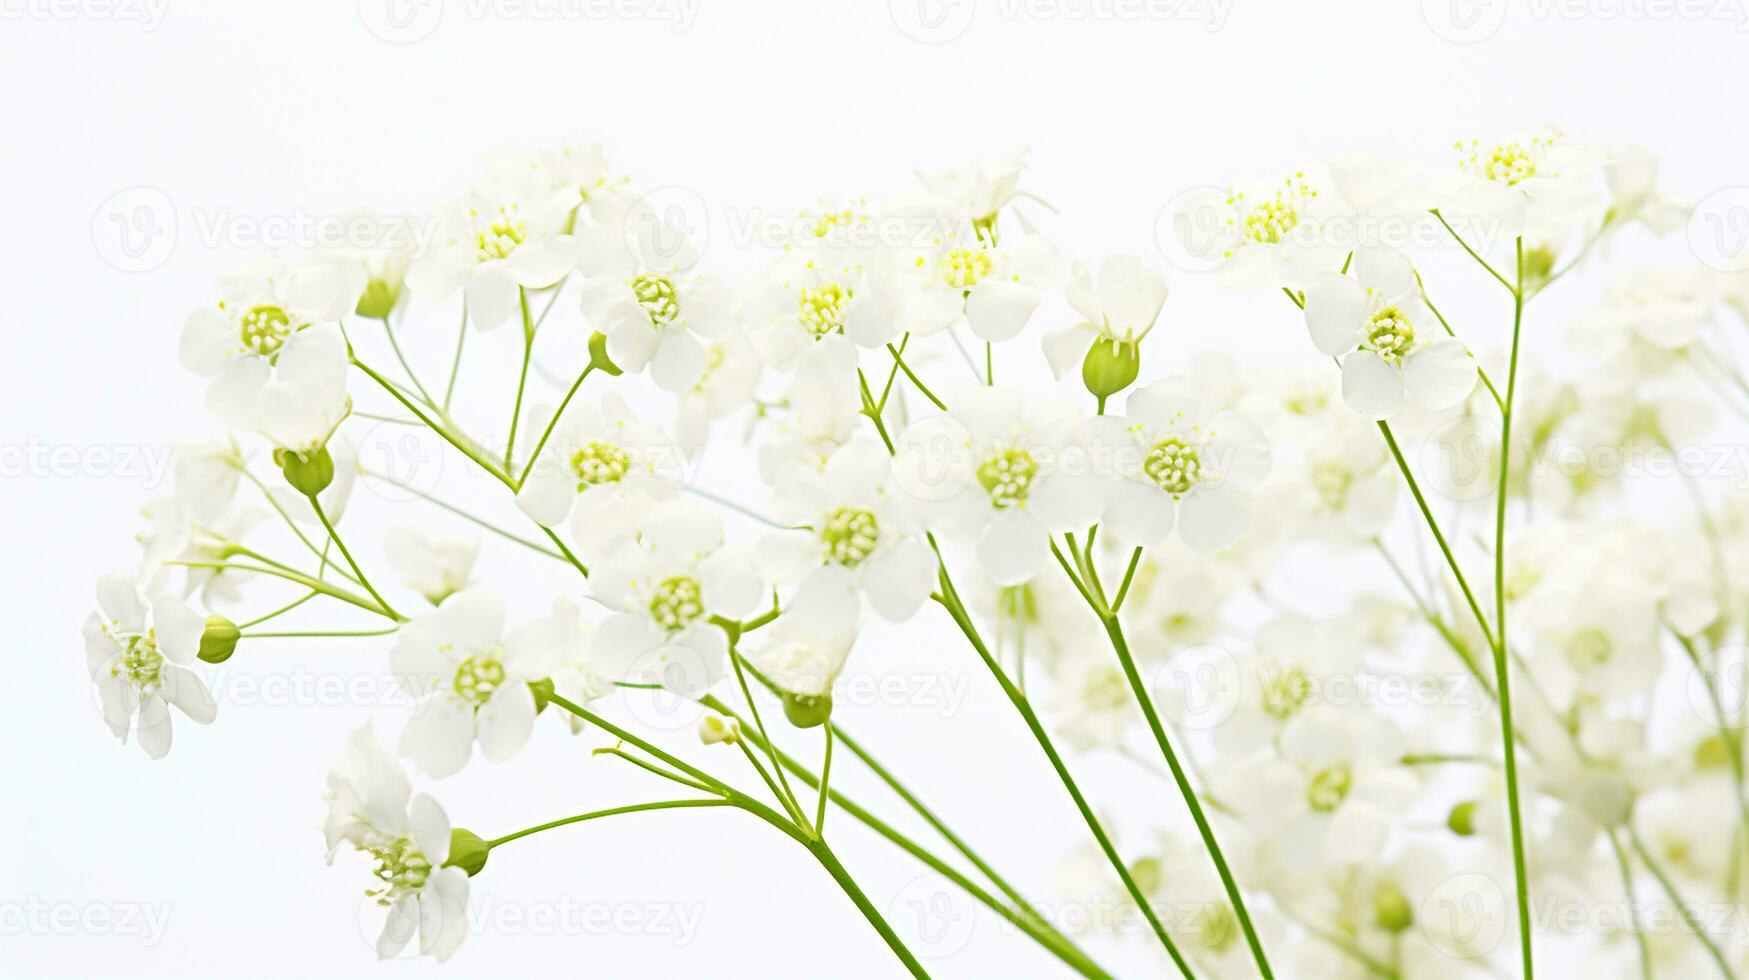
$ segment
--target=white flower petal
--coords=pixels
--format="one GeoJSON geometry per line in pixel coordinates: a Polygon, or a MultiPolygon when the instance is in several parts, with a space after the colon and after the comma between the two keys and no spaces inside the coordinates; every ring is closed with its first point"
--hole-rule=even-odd
{"type": "Polygon", "coordinates": [[[1370,351],[1360,350],[1350,354],[1342,361],[1342,386],[1344,399],[1348,406],[1365,417],[1376,420],[1388,419],[1398,411],[1403,401],[1403,383],[1398,369],[1370,351]]]}

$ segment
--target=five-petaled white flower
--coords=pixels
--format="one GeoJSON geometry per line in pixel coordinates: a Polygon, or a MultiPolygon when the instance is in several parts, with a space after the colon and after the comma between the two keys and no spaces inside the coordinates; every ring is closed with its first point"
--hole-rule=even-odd
{"type": "Polygon", "coordinates": [[[132,578],[122,573],[100,577],[97,592],[99,611],[89,614],[83,628],[88,668],[95,683],[102,715],[113,733],[125,743],[131,724],[142,748],[153,759],[162,758],[170,748],[172,735],[168,705],[173,704],[197,724],[209,724],[216,715],[216,703],[200,677],[185,666],[197,661],[205,620],[178,599],[160,594],[148,601],[141,595],[132,578]]]}
{"type": "Polygon", "coordinates": [[[463,589],[467,584],[479,550],[478,537],[439,534],[411,525],[395,525],[386,534],[385,549],[390,563],[405,584],[421,594],[434,605],[439,605],[450,595],[463,589]]]}
{"type": "Polygon", "coordinates": [[[1086,528],[1096,520],[1103,497],[1096,468],[1075,440],[1083,415],[1064,402],[1027,401],[1017,390],[979,387],[954,394],[951,413],[918,419],[897,438],[893,467],[898,486],[917,501],[923,522],[933,530],[974,537],[981,567],[998,585],[1016,585],[1032,577],[1050,560],[1050,534],[1086,528]]]}
{"type": "Polygon", "coordinates": [[[773,493],[776,518],[799,529],[768,534],[758,547],[763,566],[779,581],[801,582],[793,605],[821,607],[829,621],[854,623],[861,611],[856,596],[861,593],[880,616],[893,622],[911,618],[933,589],[935,556],[921,539],[918,526],[894,484],[890,461],[882,446],[860,438],[836,450],[820,469],[793,466],[773,493]]]}
{"type": "Polygon", "coordinates": [[[422,299],[443,300],[462,289],[470,319],[478,329],[489,330],[502,325],[518,307],[522,290],[550,287],[568,276],[576,262],[576,243],[568,232],[582,198],[575,187],[554,188],[540,171],[507,169],[490,175],[461,199],[446,206],[439,214],[440,233],[428,252],[416,259],[406,272],[406,282],[422,299]]]}
{"type": "Polygon", "coordinates": [[[1401,407],[1405,398],[1424,408],[1438,411],[1458,404],[1471,393],[1477,378],[1477,367],[1463,342],[1440,332],[1438,321],[1423,301],[1419,282],[1408,259],[1397,253],[1363,248],[1354,254],[1355,279],[1335,273],[1318,279],[1305,291],[1305,318],[1314,344],[1321,353],[1341,359],[1343,395],[1350,408],[1372,419],[1390,419],[1401,407]]]}
{"type": "Polygon", "coordinates": [[[652,380],[667,392],[681,392],[696,384],[706,367],[706,348],[702,339],[722,339],[734,329],[735,292],[718,276],[692,274],[699,253],[682,231],[669,227],[660,216],[642,206],[633,206],[618,220],[605,221],[578,232],[578,268],[586,277],[579,291],[580,305],[590,324],[605,335],[608,356],[620,370],[636,374],[648,369],[652,380]]]}
{"type": "Polygon", "coordinates": [[[380,959],[396,956],[417,932],[420,952],[445,961],[467,936],[468,875],[461,867],[445,867],[451,848],[451,827],[443,808],[427,794],[412,795],[411,785],[399,761],[380,746],[367,723],[349,737],[344,755],[328,777],[327,812],[324,827],[329,865],[343,843],[349,843],[376,863],[371,872],[378,884],[365,893],[389,913],[375,946],[380,959]]]}
{"type": "Polygon", "coordinates": [[[504,633],[505,611],[497,597],[480,585],[452,594],[439,608],[413,619],[401,629],[391,653],[391,667],[420,697],[401,739],[400,751],[412,758],[427,775],[440,778],[455,773],[467,763],[476,737],[486,759],[496,762],[509,758],[528,741],[537,710],[530,682],[543,679],[570,662],[585,643],[575,607],[562,601],[555,604],[552,614],[504,633]]]}
{"type": "Polygon", "coordinates": [[[695,500],[676,499],[649,503],[610,552],[592,567],[591,584],[597,598],[614,611],[602,624],[594,640],[594,669],[608,679],[660,683],[679,694],[697,695],[726,674],[727,636],[711,619],[718,616],[737,621],[755,611],[766,594],[746,555],[723,548],[723,526],[719,514],[695,500]]]}
{"type": "Polygon", "coordinates": [[[1272,456],[1262,432],[1246,418],[1232,411],[1217,411],[1188,378],[1166,378],[1132,392],[1126,400],[1124,417],[1103,416],[1091,420],[1094,447],[1109,447],[1116,480],[1108,492],[1102,525],[1119,539],[1138,546],[1158,543],[1176,527],[1185,542],[1200,551],[1216,551],[1238,541],[1248,525],[1248,495],[1268,474],[1272,456]]]}

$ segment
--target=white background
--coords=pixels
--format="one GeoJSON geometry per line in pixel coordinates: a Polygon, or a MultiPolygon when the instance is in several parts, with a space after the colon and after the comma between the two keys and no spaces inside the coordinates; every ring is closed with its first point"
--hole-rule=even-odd
{"type": "MultiPolygon", "coordinates": [[[[1453,22],[1444,4],[1233,1],[1216,30],[1211,8],[1172,17],[948,5],[943,29],[930,35],[909,4],[706,0],[684,31],[662,5],[639,17],[552,18],[448,1],[430,35],[402,44],[380,38],[384,2],[171,3],[160,12],[0,0],[0,200],[0,316],[11,344],[2,369],[5,648],[0,693],[0,976],[124,976],[896,976],[897,964],[828,878],[786,839],[732,811],[659,814],[569,829],[504,848],[474,885],[493,916],[449,964],[372,961],[360,861],[322,866],[320,789],[347,732],[372,715],[392,735],[398,708],[304,688],[253,698],[231,687],[210,730],[181,723],[174,752],[158,764],[111,739],[94,708],[77,632],[99,571],[132,568],[138,505],[167,489],[154,463],[176,437],[215,431],[175,350],[182,319],[241,252],[206,227],[368,205],[386,213],[419,209],[461,185],[487,149],[597,136],[640,185],[686,187],[716,213],[896,188],[916,166],[943,167],[1032,146],[1030,185],[1062,209],[1048,230],[1072,257],[1154,250],[1155,219],[1165,201],[1189,187],[1278,174],[1355,145],[1434,164],[1448,162],[1451,142],[1551,120],[1581,140],[1645,143],[1666,159],[1666,183],[1696,198],[1749,180],[1737,110],[1745,84],[1741,10],[1724,6],[1728,19],[1631,17],[1614,3],[1563,13],[1477,4],[1477,43],[1454,43],[1429,27],[1453,22]],[[168,201],[177,232],[155,238],[152,270],[121,271],[105,200],[140,186],[168,201]],[[681,906],[702,916],[689,943],[652,929],[545,929],[504,916],[567,908],[681,906]],[[39,918],[145,906],[168,912],[159,941],[39,918]],[[121,453],[62,465],[40,454],[67,448],[121,453]]],[[[934,613],[910,633],[872,632],[859,652],[887,669],[969,685],[968,704],[848,705],[839,716],[1030,893],[1055,902],[1057,859],[1081,835],[1075,814],[994,686],[934,613]]],[[[665,792],[544,722],[534,745],[506,766],[477,765],[434,789],[456,820],[489,836],[552,817],[665,792]]],[[[953,922],[971,941],[920,942],[910,901],[932,898],[922,868],[837,816],[842,853],[878,903],[943,976],[1052,975],[1056,964],[984,914],[953,922]]],[[[1297,319],[1279,298],[1221,297],[1196,277],[1178,276],[1153,371],[1207,345],[1281,359],[1313,356],[1297,319]]],[[[294,681],[385,668],[384,643],[251,648],[228,673],[294,681]]],[[[1091,756],[1074,764],[1134,839],[1177,803],[1121,759],[1091,756]]],[[[553,592],[511,545],[489,545],[481,570],[529,614],[553,592]]],[[[480,417],[503,413],[510,332],[477,345],[480,417]]],[[[1137,976],[1162,968],[1144,942],[1092,939],[1106,965],[1137,976]]],[[[887,815],[901,810],[848,761],[840,783],[887,815]]],[[[751,262],[717,226],[705,260],[733,273],[751,262]]],[[[436,365],[454,329],[446,314],[414,355],[436,365]]],[[[550,362],[568,376],[578,352],[555,341],[550,362]]]]}

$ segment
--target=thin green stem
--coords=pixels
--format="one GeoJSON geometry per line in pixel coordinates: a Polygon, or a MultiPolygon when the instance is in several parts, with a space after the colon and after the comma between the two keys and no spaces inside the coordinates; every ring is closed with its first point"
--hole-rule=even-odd
{"type": "Polygon", "coordinates": [[[810,827],[794,792],[789,785],[783,769],[777,758],[767,730],[747,680],[742,657],[736,647],[733,635],[729,647],[729,657],[742,692],[763,741],[781,789],[779,797],[797,824],[811,835],[817,834],[810,827]]]}
{"type": "Polygon", "coordinates": [[[1116,594],[1111,603],[1111,610],[1114,615],[1120,611],[1129,591],[1143,553],[1143,547],[1137,546],[1132,553],[1129,563],[1116,594]]]}
{"type": "Polygon", "coordinates": [[[1400,471],[1409,487],[1426,524],[1440,549],[1478,625],[1490,647],[1497,646],[1492,629],[1453,552],[1387,423],[1379,420],[1378,426],[1400,471]]]}
{"type": "Polygon", "coordinates": [[[276,577],[302,585],[312,590],[343,601],[375,614],[398,621],[405,621],[402,617],[364,597],[302,573],[268,566],[258,566],[242,565],[220,561],[177,561],[164,562],[172,566],[249,572],[276,577]]]}
{"type": "Polygon", "coordinates": [[[395,329],[391,323],[389,315],[385,314],[381,319],[392,350],[403,369],[425,403],[435,408],[435,402],[420,380],[408,361],[398,341],[395,329]]]}
{"type": "Polygon", "coordinates": [[[311,590],[303,596],[270,612],[237,625],[241,631],[276,618],[300,606],[320,593],[311,590]]]}
{"type": "Polygon", "coordinates": [[[421,499],[466,520],[475,525],[555,560],[565,561],[565,556],[534,541],[520,536],[485,520],[459,507],[385,474],[360,468],[359,473],[368,478],[380,480],[400,488],[421,499]]]}
{"type": "Polygon", "coordinates": [[[611,816],[640,812],[668,809],[735,806],[730,800],[719,798],[702,799],[677,799],[627,805],[587,812],[537,825],[485,842],[487,849],[493,849],[506,843],[556,828],[611,816]]]}
{"type": "Polygon", "coordinates": [[[535,329],[528,302],[526,288],[519,287],[518,293],[523,327],[524,350],[504,455],[504,465],[507,472],[514,467],[514,451],[517,434],[520,427],[521,412],[532,355],[535,333],[535,329]]]}
{"type": "Polygon", "coordinates": [[[1192,817],[1207,852],[1215,866],[1229,901],[1238,920],[1258,970],[1266,980],[1274,977],[1244,899],[1201,804],[1169,739],[1133,658],[1117,617],[1108,613],[1101,616],[1109,639],[1150,730],[1169,768],[1174,781],[1192,817]]]}
{"type": "MultiPolygon", "coordinates": [[[[894,360],[896,365],[920,392],[938,409],[944,412],[948,410],[946,404],[927,387],[904,360],[900,349],[888,342],[886,348],[894,360]]],[[[877,403],[877,408],[884,405],[886,395],[884,391],[881,401],[877,403]]]]}
{"type": "Polygon", "coordinates": [[[592,360],[578,376],[559,404],[537,442],[527,464],[517,478],[518,489],[524,484],[537,463],[541,453],[570,403],[586,379],[596,368],[592,360]]]}
{"type": "Polygon", "coordinates": [[[661,778],[704,792],[714,792],[709,786],[677,773],[669,771],[637,757],[617,746],[596,749],[593,754],[598,755],[608,755],[620,759],[661,778]]]}
{"type": "Polygon", "coordinates": [[[491,475],[514,491],[516,487],[513,479],[501,466],[485,457],[479,450],[445,424],[431,418],[413,403],[382,375],[354,357],[353,363],[400,402],[424,424],[491,475]]]}
{"type": "Polygon", "coordinates": [[[943,590],[934,597],[947,611],[984,663],[1024,722],[1052,766],[1102,852],[1179,971],[1186,979],[1194,976],[1189,965],[1159,919],[1146,895],[1135,881],[1127,865],[1119,854],[1064,762],[1025,694],[1016,687],[993,657],[964,608],[944,564],[938,561],[938,574],[943,590]]]}
{"type": "Polygon", "coordinates": [[[1606,831],[1606,835],[1617,864],[1622,881],[1630,931],[1634,937],[1638,953],[1642,980],[1652,980],[1653,972],[1648,944],[1637,911],[1639,905],[1632,870],[1626,853],[1613,829],[1606,831]]]}
{"type": "Polygon", "coordinates": [[[1736,980],[1735,974],[1717,944],[1694,914],[1693,907],[1683,899],[1672,881],[1660,866],[1646,847],[1636,831],[1630,825],[1627,830],[1631,848],[1659,884],[1684,921],[1709,954],[1726,980],[1736,980]]]}
{"type": "Polygon", "coordinates": [[[1533,973],[1532,935],[1528,888],[1528,876],[1516,759],[1516,740],[1514,735],[1506,608],[1505,555],[1505,534],[1509,497],[1511,433],[1524,302],[1522,292],[1524,263],[1523,239],[1516,241],[1516,270],[1517,286],[1513,288],[1514,310],[1506,395],[1502,414],[1501,461],[1497,494],[1494,552],[1495,596],[1495,623],[1494,662],[1499,713],[1503,742],[1504,777],[1506,783],[1518,919],[1521,936],[1521,960],[1524,980],[1531,980],[1533,973]]]}
{"type": "Polygon", "coordinates": [[[321,504],[317,494],[309,494],[308,498],[319,519],[330,537],[350,567],[358,582],[390,617],[400,620],[404,619],[381,595],[370,582],[337,532],[321,504]]]}
{"type": "Polygon", "coordinates": [[[829,798],[829,785],[833,755],[834,735],[832,725],[825,726],[823,759],[817,793],[817,811],[814,826],[817,833],[824,837],[824,826],[829,798]]]}
{"type": "Polygon", "coordinates": [[[326,553],[312,542],[261,479],[245,467],[237,466],[241,475],[258,489],[274,511],[280,516],[286,525],[307,549],[326,564],[326,553]]]}
{"type": "Polygon", "coordinates": [[[250,639],[277,638],[300,638],[323,637],[341,638],[346,637],[370,637],[394,634],[399,630],[399,626],[375,630],[338,631],[295,631],[273,632],[243,632],[240,636],[250,639]]]}
{"type": "Polygon", "coordinates": [[[464,299],[460,324],[449,376],[442,405],[440,411],[447,415],[452,402],[461,364],[468,324],[468,320],[466,304],[464,299]]]}
{"type": "Polygon", "coordinates": [[[1457,243],[1479,264],[1517,298],[1521,290],[1499,272],[1469,245],[1449,223],[1437,208],[1430,211],[1457,243]]]}

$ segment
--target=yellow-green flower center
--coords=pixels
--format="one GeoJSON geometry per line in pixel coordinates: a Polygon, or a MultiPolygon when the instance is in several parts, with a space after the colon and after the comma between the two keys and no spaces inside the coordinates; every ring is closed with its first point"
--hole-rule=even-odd
{"type": "Polygon", "coordinates": [[[419,893],[423,888],[432,870],[431,864],[408,837],[402,836],[383,842],[362,845],[362,849],[376,859],[377,864],[372,873],[382,883],[382,887],[367,890],[366,894],[376,899],[378,906],[393,906],[405,897],[419,893]]]}
{"type": "Polygon", "coordinates": [[[1284,721],[1292,717],[1310,698],[1312,691],[1311,681],[1307,674],[1297,667],[1290,667],[1273,674],[1265,679],[1262,686],[1262,706],[1265,712],[1277,720],[1284,721]]]}
{"type": "Polygon", "coordinates": [[[948,285],[961,289],[971,289],[990,274],[993,268],[993,261],[984,250],[960,248],[949,252],[941,259],[941,275],[948,285]]]}
{"type": "Polygon", "coordinates": [[[1408,352],[1415,340],[1414,329],[1408,317],[1396,306],[1387,306],[1373,314],[1368,322],[1367,346],[1388,363],[1398,363],[1408,352]]]}
{"type": "Polygon", "coordinates": [[[509,215],[501,214],[500,218],[479,232],[475,243],[477,256],[480,261],[504,260],[527,240],[526,224],[509,215]]]}
{"type": "Polygon", "coordinates": [[[154,633],[148,632],[143,634],[119,635],[115,637],[122,646],[122,655],[111,667],[112,676],[124,677],[141,695],[149,695],[157,691],[162,683],[165,660],[156,642],[154,633]]]}
{"type": "Polygon", "coordinates": [[[819,532],[829,559],[844,566],[853,567],[865,560],[874,550],[879,540],[879,528],[876,516],[870,511],[853,508],[837,508],[829,514],[819,532]]]}
{"type": "Polygon", "coordinates": [[[483,705],[504,682],[506,673],[498,652],[494,652],[466,657],[458,664],[453,681],[453,690],[458,697],[477,706],[483,705]]]}
{"type": "Polygon", "coordinates": [[[1344,801],[1352,785],[1352,773],[1347,763],[1340,763],[1314,773],[1308,785],[1306,793],[1307,801],[1312,809],[1319,812],[1330,812],[1344,801]]]}
{"type": "Polygon", "coordinates": [[[1167,437],[1156,442],[1143,462],[1144,473],[1164,491],[1175,496],[1188,492],[1202,478],[1200,454],[1196,447],[1176,437],[1167,437]]]}
{"type": "Polygon", "coordinates": [[[638,303],[654,326],[660,327],[671,323],[678,318],[680,311],[676,287],[667,277],[651,273],[642,273],[632,280],[631,287],[638,303]]]}
{"type": "Polygon", "coordinates": [[[681,631],[704,615],[701,584],[695,579],[687,576],[675,576],[662,581],[656,588],[648,607],[651,616],[655,623],[666,631],[672,633],[681,631]]]}
{"type": "Polygon", "coordinates": [[[1198,914],[1198,937],[1203,947],[1214,953],[1221,953],[1232,947],[1239,937],[1239,927],[1237,919],[1230,906],[1221,903],[1205,905],[1198,914]]]}
{"type": "Polygon", "coordinates": [[[1324,507],[1334,510],[1342,508],[1346,503],[1349,491],[1353,483],[1353,472],[1345,466],[1335,462],[1320,462],[1311,466],[1309,470],[1310,482],[1315,494],[1324,507]]]}
{"type": "Polygon", "coordinates": [[[990,455],[977,467],[976,474],[980,484],[986,491],[995,507],[1001,509],[1024,504],[1038,468],[1037,462],[1030,453],[1020,449],[1005,449],[990,455]]]}
{"type": "Polygon", "coordinates": [[[814,337],[821,337],[842,329],[847,305],[855,293],[841,284],[833,282],[814,288],[804,288],[799,291],[798,304],[798,320],[814,337]]]}
{"type": "Polygon", "coordinates": [[[1570,663],[1577,668],[1582,669],[1598,667],[1604,665],[1611,659],[1613,644],[1608,635],[1601,630],[1594,628],[1588,628],[1579,631],[1569,638],[1565,646],[1565,653],[1570,663]]]}
{"type": "Polygon", "coordinates": [[[250,308],[239,317],[240,340],[244,349],[263,356],[269,356],[277,352],[294,328],[289,315],[280,307],[272,305],[261,305],[250,308]]]}
{"type": "Polygon", "coordinates": [[[626,475],[630,466],[630,454],[613,444],[591,439],[586,442],[573,453],[570,463],[573,472],[578,480],[578,492],[582,491],[591,486],[618,482],[626,475]]]}

